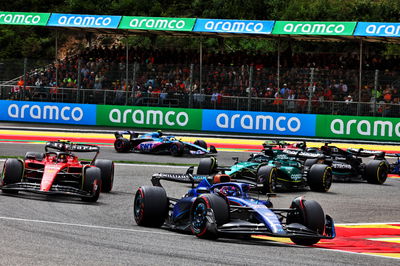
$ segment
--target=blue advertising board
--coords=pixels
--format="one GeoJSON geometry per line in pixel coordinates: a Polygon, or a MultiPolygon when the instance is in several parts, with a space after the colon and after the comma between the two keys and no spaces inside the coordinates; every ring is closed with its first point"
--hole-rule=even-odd
{"type": "Polygon", "coordinates": [[[274,25],[274,21],[269,21],[247,20],[234,20],[212,19],[197,19],[193,32],[208,32],[229,33],[262,34],[271,34],[274,25]]]}
{"type": "Polygon", "coordinates": [[[203,110],[203,117],[202,130],[207,131],[234,132],[279,135],[315,136],[316,115],[304,114],[296,114],[261,112],[231,111],[218,110],[203,110]]]}
{"type": "Polygon", "coordinates": [[[118,26],[122,16],[97,15],[88,15],[66,14],[52,13],[52,14],[46,26],[72,27],[76,27],[99,28],[112,28],[116,29],[118,26]]]}
{"type": "Polygon", "coordinates": [[[388,37],[400,37],[400,23],[392,23],[370,22],[358,22],[357,26],[354,33],[355,36],[367,36],[388,37]]]}
{"type": "Polygon", "coordinates": [[[74,124],[87,125],[96,125],[96,105],[88,104],[76,104],[62,103],[40,102],[17,101],[0,100],[0,105],[2,112],[0,112],[0,120],[5,121],[33,122],[50,123],[74,124]]]}

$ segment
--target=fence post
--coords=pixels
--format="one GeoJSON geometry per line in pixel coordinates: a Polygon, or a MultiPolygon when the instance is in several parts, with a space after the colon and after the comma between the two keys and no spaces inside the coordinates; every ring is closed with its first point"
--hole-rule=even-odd
{"type": "Polygon", "coordinates": [[[190,77],[189,94],[189,108],[192,108],[193,106],[193,78],[194,64],[191,64],[190,67],[190,77]]]}
{"type": "Polygon", "coordinates": [[[23,73],[23,80],[24,84],[23,86],[23,90],[20,94],[20,100],[23,100],[25,96],[26,84],[26,80],[27,64],[27,59],[25,56],[24,60],[23,73]]]}
{"type": "MultiPolygon", "coordinates": [[[[377,92],[378,88],[378,84],[379,70],[377,69],[375,70],[374,81],[374,91],[377,92]]],[[[373,115],[375,118],[376,114],[376,105],[377,101],[376,96],[377,93],[375,93],[373,105],[373,115]]]]}
{"type": "Polygon", "coordinates": [[[80,76],[81,70],[81,59],[79,59],[78,62],[78,72],[77,79],[78,77],[77,84],[77,98],[76,102],[79,103],[80,103],[80,94],[81,78],[81,74],[80,76]]]}
{"type": "Polygon", "coordinates": [[[309,94],[308,105],[308,109],[307,113],[311,113],[311,105],[313,93],[313,88],[314,72],[314,68],[310,68],[311,71],[310,76],[310,85],[308,89],[309,89],[309,94]]]}
{"type": "Polygon", "coordinates": [[[253,66],[251,65],[249,69],[249,83],[248,100],[248,111],[251,111],[251,105],[252,91],[253,75],[253,66]]]}

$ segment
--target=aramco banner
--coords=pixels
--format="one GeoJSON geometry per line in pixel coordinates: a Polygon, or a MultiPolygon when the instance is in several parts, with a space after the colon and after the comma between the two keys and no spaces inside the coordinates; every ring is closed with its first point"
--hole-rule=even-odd
{"type": "Polygon", "coordinates": [[[47,25],[49,26],[66,27],[74,27],[97,28],[111,28],[116,29],[118,26],[122,16],[97,15],[87,15],[67,14],[63,14],[53,13],[51,16],[49,21],[47,25]]]}
{"type": "Polygon", "coordinates": [[[354,35],[357,36],[367,36],[388,37],[400,37],[400,23],[394,23],[372,22],[359,22],[356,28],[354,35]]]}
{"type": "Polygon", "coordinates": [[[302,35],[340,35],[349,36],[353,35],[354,30],[357,23],[355,22],[321,22],[299,21],[276,21],[273,29],[272,34],[279,34],[302,35]]]}
{"type": "Polygon", "coordinates": [[[0,24],[13,25],[41,26],[45,26],[47,23],[50,16],[50,13],[37,13],[15,12],[6,12],[0,11],[0,24]]]}
{"type": "Polygon", "coordinates": [[[120,24],[118,28],[120,29],[141,30],[152,30],[173,31],[192,31],[196,20],[195,18],[179,18],[157,17],[137,17],[123,16],[120,24]]]}
{"type": "Polygon", "coordinates": [[[346,139],[375,140],[396,141],[400,141],[400,118],[370,117],[345,116],[323,115],[317,115],[316,124],[316,136],[324,138],[335,138],[346,139]]]}
{"type": "Polygon", "coordinates": [[[195,26],[193,31],[198,32],[207,32],[230,33],[253,34],[271,34],[274,25],[274,21],[245,20],[233,20],[211,19],[197,19],[195,26]]]}

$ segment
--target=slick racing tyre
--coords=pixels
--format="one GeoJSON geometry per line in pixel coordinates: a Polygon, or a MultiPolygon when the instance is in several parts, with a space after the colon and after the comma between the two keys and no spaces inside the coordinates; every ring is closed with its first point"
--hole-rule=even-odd
{"type": "Polygon", "coordinates": [[[202,147],[202,148],[207,149],[207,145],[205,141],[203,140],[197,140],[193,143],[196,145],[202,147]]]}
{"type": "Polygon", "coordinates": [[[270,166],[268,166],[264,165],[259,168],[257,172],[257,184],[262,184],[261,193],[264,194],[271,193],[275,192],[276,188],[276,184],[278,175],[277,168],[270,166]]]}
{"type": "Polygon", "coordinates": [[[214,157],[209,157],[207,158],[203,158],[201,159],[197,169],[197,174],[200,175],[211,175],[217,171],[217,159],[214,157]]]}
{"type": "MultiPolygon", "coordinates": [[[[2,185],[4,186],[14,184],[20,182],[21,182],[23,174],[24,168],[22,162],[16,159],[7,159],[4,164],[3,168],[2,181],[2,185]]],[[[14,194],[18,193],[18,191],[5,188],[2,188],[2,192],[7,193],[14,194]]]]}
{"type": "Polygon", "coordinates": [[[172,156],[182,156],[184,152],[184,144],[180,142],[175,142],[171,144],[170,148],[170,152],[172,156]]]}
{"type": "Polygon", "coordinates": [[[82,197],[82,200],[88,202],[96,202],[98,199],[100,194],[102,182],[101,176],[101,172],[100,168],[96,167],[88,167],[83,171],[85,171],[83,179],[82,189],[90,194],[88,197],[82,197]]]}
{"type": "Polygon", "coordinates": [[[386,162],[382,160],[372,160],[367,163],[365,170],[365,179],[366,179],[368,183],[377,184],[382,184],[386,181],[388,173],[388,166],[386,162]]]}
{"type": "MultiPolygon", "coordinates": [[[[296,223],[301,224],[318,234],[322,235],[324,233],[325,225],[325,215],[322,208],[319,203],[313,200],[305,200],[299,197],[293,201],[290,207],[296,210],[288,213],[286,224],[296,223]]],[[[294,236],[290,238],[295,244],[302,245],[312,245],[318,243],[321,237],[304,237],[294,236]]]]}
{"type": "Polygon", "coordinates": [[[161,187],[153,186],[141,186],[137,191],[135,195],[134,204],[134,218],[136,222],[139,226],[156,227],[161,227],[164,223],[167,217],[169,209],[169,201],[167,197],[165,189],[161,187]]]}
{"type": "Polygon", "coordinates": [[[44,153],[36,152],[27,152],[25,155],[24,160],[30,159],[33,160],[42,161],[44,159],[45,155],[44,153]]]}
{"type": "Polygon", "coordinates": [[[102,186],[101,191],[106,193],[111,191],[113,186],[114,176],[114,165],[113,161],[109,160],[101,159],[96,159],[93,165],[101,169],[101,174],[102,186]]]}
{"type": "Polygon", "coordinates": [[[131,144],[129,140],[125,138],[117,138],[114,143],[114,147],[116,151],[122,153],[129,152],[131,148],[131,144]]]}
{"type": "Polygon", "coordinates": [[[229,222],[229,208],[228,204],[225,199],[220,196],[213,194],[203,194],[196,199],[192,205],[190,212],[190,224],[193,234],[200,238],[210,239],[214,239],[218,238],[217,227],[229,222]]]}
{"type": "Polygon", "coordinates": [[[316,164],[312,165],[308,174],[307,182],[309,186],[312,191],[322,192],[326,192],[330,189],[332,182],[333,176],[331,167],[328,166],[324,164],[316,164]]]}

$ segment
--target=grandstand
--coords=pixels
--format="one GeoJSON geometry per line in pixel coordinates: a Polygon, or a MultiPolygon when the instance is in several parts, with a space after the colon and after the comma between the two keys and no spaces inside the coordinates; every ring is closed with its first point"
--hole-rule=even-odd
{"type": "Polygon", "coordinates": [[[162,47],[147,49],[140,47],[126,47],[122,42],[109,45],[88,46],[55,62],[39,65],[29,65],[30,61],[18,60],[0,63],[1,99],[67,102],[118,105],[161,106],[191,108],[221,109],[324,114],[352,114],[378,116],[398,116],[398,107],[400,96],[398,91],[399,79],[399,60],[396,56],[386,57],[373,54],[362,59],[362,79],[360,83],[360,57],[356,52],[326,53],[259,53],[253,54],[242,51],[230,51],[225,49],[218,51],[162,47]],[[15,66],[16,72],[7,73],[4,69],[6,64],[7,71],[15,66]]]}

